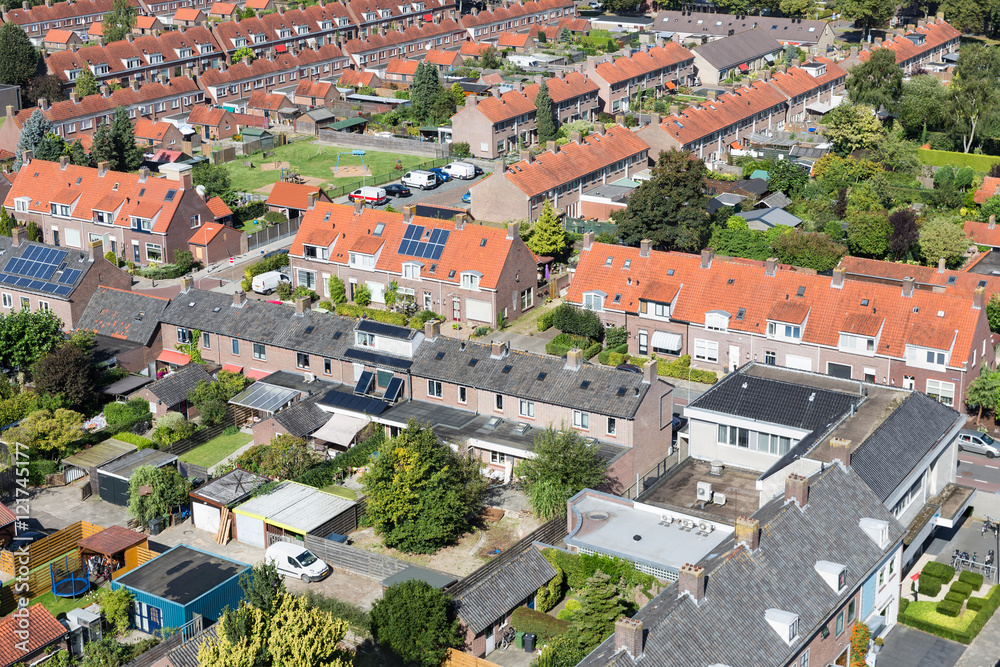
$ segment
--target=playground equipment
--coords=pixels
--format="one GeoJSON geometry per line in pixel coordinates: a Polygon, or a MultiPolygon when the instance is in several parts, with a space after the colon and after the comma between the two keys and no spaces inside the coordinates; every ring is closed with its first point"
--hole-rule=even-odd
{"type": "Polygon", "coordinates": [[[69,556],[65,556],[62,564],[55,562],[50,564],[51,590],[56,597],[68,597],[75,598],[90,590],[91,584],[86,562],[80,562],[79,566],[74,568],[70,563],[69,556]]]}
{"type": "Polygon", "coordinates": [[[284,167],[280,166],[280,162],[275,162],[279,170],[279,177],[281,182],[287,182],[291,183],[304,184],[305,180],[300,176],[299,167],[295,166],[284,167]]]}
{"type": "Polygon", "coordinates": [[[344,152],[338,153],[336,163],[333,172],[334,177],[336,177],[340,161],[342,156],[347,155],[354,157],[359,157],[363,168],[367,172],[368,169],[364,161],[365,150],[359,150],[357,149],[350,152],[344,152]]]}

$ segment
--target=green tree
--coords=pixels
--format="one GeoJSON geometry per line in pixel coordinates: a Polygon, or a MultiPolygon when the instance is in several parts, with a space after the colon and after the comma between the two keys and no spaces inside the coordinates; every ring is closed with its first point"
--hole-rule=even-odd
{"type": "Polygon", "coordinates": [[[455,81],[450,88],[450,95],[456,107],[464,106],[465,102],[465,95],[464,90],[459,82],[455,81]]]}
{"type": "Polygon", "coordinates": [[[39,51],[33,46],[25,31],[12,21],[7,21],[0,28],[0,82],[10,85],[15,85],[22,88],[22,94],[27,94],[27,89],[30,79],[38,73],[41,59],[39,51]]]}
{"type": "Polygon", "coordinates": [[[10,237],[12,228],[16,225],[16,220],[8,214],[6,209],[0,206],[0,235],[10,237]]]}
{"type": "Polygon", "coordinates": [[[26,235],[28,240],[32,242],[41,243],[43,242],[43,234],[41,229],[34,220],[30,220],[26,227],[26,235]]]}
{"type": "Polygon", "coordinates": [[[980,220],[983,222],[988,222],[991,216],[996,216],[995,219],[1000,219],[1000,195],[993,195],[986,200],[980,207],[980,220]]]}
{"type": "Polygon", "coordinates": [[[255,445],[247,450],[237,458],[236,463],[238,467],[263,476],[281,479],[296,479],[316,464],[315,454],[304,439],[285,434],[280,434],[271,439],[270,444],[255,445]]]}
{"type": "Polygon", "coordinates": [[[841,12],[844,17],[854,21],[855,26],[862,29],[866,38],[872,29],[882,27],[888,24],[889,19],[894,15],[897,6],[893,0],[841,0],[837,6],[837,10],[841,12]]]}
{"type": "Polygon", "coordinates": [[[768,185],[771,190],[784,192],[789,198],[796,199],[809,181],[809,169],[804,169],[790,160],[776,160],[768,167],[768,185]]]}
{"type": "Polygon", "coordinates": [[[273,563],[262,562],[255,565],[249,570],[240,575],[239,584],[247,603],[261,610],[269,617],[276,611],[286,591],[282,577],[273,563]]]}
{"type": "Polygon", "coordinates": [[[707,197],[703,188],[708,171],[702,159],[692,159],[691,153],[673,150],[660,152],[650,180],[644,182],[630,194],[627,208],[613,213],[612,218],[618,225],[618,232],[627,245],[638,245],[641,240],[650,239],[657,247],[690,251],[700,250],[708,236],[710,219],[706,211],[707,197]]]}
{"type": "Polygon", "coordinates": [[[148,525],[152,519],[169,516],[177,506],[187,502],[190,485],[175,468],[168,466],[159,469],[149,465],[137,467],[129,481],[129,495],[128,510],[131,516],[143,525],[148,525]]]}
{"type": "Polygon", "coordinates": [[[119,106],[115,108],[111,126],[111,137],[117,152],[117,159],[112,162],[114,170],[131,172],[137,170],[144,160],[142,150],[136,143],[133,124],[125,107],[119,106]]]}
{"type": "Polygon", "coordinates": [[[886,256],[889,246],[889,236],[892,230],[891,226],[884,212],[866,211],[855,211],[848,216],[847,240],[852,255],[881,259],[886,256]]]}
{"type": "Polygon", "coordinates": [[[872,50],[869,59],[851,68],[846,82],[847,91],[853,104],[864,105],[877,109],[883,107],[893,113],[902,93],[903,72],[896,62],[896,51],[884,48],[872,50]]]}
{"type": "MultiPolygon", "coordinates": [[[[16,158],[13,167],[15,171],[20,169],[23,151],[27,150],[34,151],[51,131],[52,127],[51,123],[42,111],[36,108],[29,117],[21,129],[15,150],[16,158]]],[[[3,26],[0,26],[0,34],[3,30],[3,26]]]]}
{"type": "Polygon", "coordinates": [[[606,464],[600,456],[598,445],[587,443],[578,432],[570,430],[557,431],[550,427],[535,436],[534,441],[535,457],[521,460],[516,466],[514,471],[524,484],[528,499],[534,512],[544,520],[566,515],[566,501],[584,488],[595,487],[605,480],[606,464]]]}
{"type": "Polygon", "coordinates": [[[961,50],[954,77],[948,88],[951,100],[948,106],[953,124],[949,127],[966,154],[972,149],[979,137],[992,134],[1000,123],[1000,89],[995,85],[1000,75],[1000,52],[995,48],[972,44],[961,50]]]}
{"type": "Polygon", "coordinates": [[[1000,294],[994,293],[986,305],[987,314],[990,330],[995,333],[1000,333],[1000,294]]]}
{"type": "Polygon", "coordinates": [[[62,91],[62,84],[60,79],[56,75],[40,74],[29,80],[28,88],[23,98],[24,103],[28,106],[37,106],[42,98],[46,99],[50,103],[55,103],[65,100],[66,98],[62,91]]]}
{"type": "Polygon", "coordinates": [[[615,623],[624,611],[619,598],[617,588],[608,575],[598,569],[587,581],[582,595],[581,606],[572,616],[569,637],[588,654],[613,632],[615,623]]]}
{"type": "Polygon", "coordinates": [[[28,369],[40,358],[46,355],[63,341],[63,322],[51,309],[32,312],[25,309],[0,317],[0,365],[6,368],[28,369]]]}
{"type": "Polygon", "coordinates": [[[214,382],[199,381],[194,388],[188,392],[187,399],[199,412],[205,425],[219,424],[224,418],[229,400],[251,385],[253,381],[242,374],[223,370],[218,373],[218,380],[214,382]]]}
{"type": "Polygon", "coordinates": [[[81,100],[88,96],[98,94],[99,88],[96,78],[89,68],[84,68],[75,80],[75,91],[81,100]]]}
{"type": "Polygon", "coordinates": [[[480,53],[480,63],[483,69],[501,69],[503,65],[503,62],[495,46],[491,45],[483,49],[480,53]]]}
{"type": "Polygon", "coordinates": [[[331,301],[336,305],[344,304],[347,303],[346,291],[346,287],[343,281],[338,277],[334,275],[328,279],[328,287],[331,301]]]}
{"type": "Polygon", "coordinates": [[[97,393],[96,382],[97,378],[90,352],[82,349],[78,346],[67,342],[57,347],[34,363],[31,373],[33,381],[37,390],[50,395],[62,395],[70,407],[80,407],[93,400],[97,393]]]}
{"type": "Polygon", "coordinates": [[[127,35],[131,33],[136,24],[137,10],[126,0],[114,0],[112,11],[105,15],[102,22],[104,39],[107,44],[125,39],[127,35]]]}
{"type": "Polygon", "coordinates": [[[899,123],[893,123],[885,134],[884,138],[873,146],[871,150],[871,159],[880,164],[884,171],[912,175],[916,175],[920,166],[918,155],[918,148],[915,143],[906,139],[905,132],[899,123]]]}
{"type": "Polygon", "coordinates": [[[566,26],[564,26],[559,30],[557,38],[560,43],[566,44],[571,43],[573,39],[572,34],[566,26]]]}
{"type": "Polygon", "coordinates": [[[219,620],[216,638],[203,642],[198,650],[198,659],[200,667],[272,667],[267,645],[270,632],[269,623],[270,619],[264,612],[243,601],[235,611],[225,607],[219,620]]]}
{"type": "Polygon", "coordinates": [[[944,218],[935,218],[925,222],[921,228],[919,238],[920,250],[926,264],[932,266],[937,264],[941,258],[945,258],[948,265],[953,267],[959,264],[964,253],[972,243],[971,239],[965,236],[962,226],[955,224],[944,218]]]}
{"type": "Polygon", "coordinates": [[[422,427],[412,420],[399,435],[381,444],[376,457],[361,481],[368,500],[368,519],[387,546],[411,553],[431,553],[452,542],[469,528],[469,516],[474,516],[481,507],[486,485],[477,462],[457,455],[447,446],[437,440],[432,429],[422,427]]]}
{"type": "Polygon", "coordinates": [[[981,364],[979,375],[969,383],[965,396],[966,406],[971,410],[977,410],[976,424],[979,425],[984,412],[988,413],[995,413],[1000,405],[1000,371],[995,371],[988,368],[987,364],[981,364]]]}
{"type": "Polygon", "coordinates": [[[840,155],[846,155],[858,149],[869,149],[875,147],[883,138],[883,130],[871,107],[854,104],[842,104],[827,115],[825,119],[826,128],[824,133],[836,152],[840,155]]]}
{"type": "Polygon", "coordinates": [[[441,86],[437,68],[432,65],[421,62],[417,67],[411,89],[411,106],[415,118],[422,121],[431,115],[439,99],[444,92],[441,86]]]}
{"type": "Polygon", "coordinates": [[[409,580],[387,588],[382,597],[374,602],[370,613],[371,631],[375,642],[399,658],[403,663],[419,665],[423,667],[437,667],[442,664],[449,648],[460,648],[463,643],[451,598],[441,590],[419,580],[409,580]]]}
{"type": "Polygon", "coordinates": [[[97,594],[97,601],[101,608],[102,614],[115,635],[123,635],[130,629],[132,608],[134,596],[127,588],[120,588],[114,591],[109,587],[102,587],[97,594]]]}
{"type": "Polygon", "coordinates": [[[216,196],[226,199],[232,191],[230,170],[223,164],[215,165],[208,161],[203,161],[194,166],[192,170],[192,182],[195,186],[204,185],[207,200],[216,196]]]}
{"type": "Polygon", "coordinates": [[[897,119],[904,128],[910,137],[919,138],[922,142],[926,140],[926,131],[940,128],[945,123],[948,116],[948,91],[939,78],[929,74],[921,74],[903,82],[897,112],[897,119]]]}
{"type": "Polygon", "coordinates": [[[90,166],[90,158],[79,138],[67,147],[66,153],[69,157],[72,164],[79,166],[90,166]]]}
{"type": "Polygon", "coordinates": [[[779,7],[782,14],[789,17],[802,17],[811,13],[815,6],[813,0],[781,0],[779,7]]]}
{"type": "MultiPolygon", "coordinates": [[[[830,235],[822,232],[806,232],[799,230],[792,230],[791,232],[777,235],[772,241],[773,254],[780,262],[802,267],[811,268],[821,272],[832,270],[840,261],[846,253],[846,247],[840,243],[836,242],[830,235]]],[[[839,223],[833,222],[836,227],[840,229],[839,223]]]]}
{"type": "Polygon", "coordinates": [[[17,426],[9,430],[5,435],[6,440],[22,443],[34,451],[61,454],[66,451],[67,446],[84,436],[83,426],[84,416],[77,412],[63,408],[54,410],[42,409],[33,411],[17,426]]]}
{"type": "Polygon", "coordinates": [[[248,46],[244,46],[235,50],[232,56],[232,63],[243,63],[245,58],[249,58],[251,64],[256,57],[253,49],[248,46]]]}
{"type": "Polygon", "coordinates": [[[536,254],[540,256],[560,256],[566,248],[567,243],[565,230],[560,219],[547,199],[543,204],[543,208],[533,228],[531,236],[526,244],[536,254]]]}
{"type": "Polygon", "coordinates": [[[559,129],[554,117],[552,109],[552,103],[547,84],[543,81],[539,86],[535,99],[535,104],[537,124],[537,140],[539,144],[543,144],[556,138],[556,134],[559,129]]]}
{"type": "Polygon", "coordinates": [[[64,139],[57,134],[49,132],[35,148],[34,155],[38,160],[53,161],[58,161],[61,156],[65,153],[66,147],[66,143],[64,139]]]}
{"type": "Polygon", "coordinates": [[[367,285],[358,285],[354,290],[354,302],[360,306],[366,307],[371,303],[372,297],[370,289],[367,285]]]}

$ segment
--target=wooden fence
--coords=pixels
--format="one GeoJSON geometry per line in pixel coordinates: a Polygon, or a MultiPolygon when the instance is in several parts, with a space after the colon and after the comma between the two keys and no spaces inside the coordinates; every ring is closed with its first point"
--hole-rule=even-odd
{"type": "MultiPolygon", "coordinates": [[[[304,544],[310,551],[332,567],[376,581],[380,581],[409,567],[410,563],[401,561],[352,546],[311,535],[305,535],[304,544]]],[[[275,539],[291,542],[296,542],[294,538],[286,536],[279,536],[275,539]]]]}
{"type": "MultiPolygon", "coordinates": [[[[104,528],[84,521],[79,521],[65,528],[35,542],[30,545],[26,562],[19,557],[15,563],[15,555],[8,551],[0,552],[0,571],[11,576],[16,575],[17,569],[26,565],[29,570],[33,570],[76,549],[77,543],[84,538],[100,532],[104,528]]],[[[46,568],[46,577],[48,572],[46,568]]]]}
{"type": "Polygon", "coordinates": [[[213,426],[206,427],[194,432],[194,434],[188,438],[175,442],[170,445],[160,448],[160,451],[179,456],[200,446],[221,435],[223,431],[227,428],[235,425],[235,413],[232,405],[228,405],[225,416],[220,423],[213,426]]]}

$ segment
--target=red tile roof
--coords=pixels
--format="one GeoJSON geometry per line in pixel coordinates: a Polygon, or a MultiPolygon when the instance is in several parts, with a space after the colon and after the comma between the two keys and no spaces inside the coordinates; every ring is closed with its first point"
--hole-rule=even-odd
{"type": "Polygon", "coordinates": [[[534,40],[531,34],[527,33],[519,33],[505,32],[500,35],[497,44],[498,48],[525,48],[529,45],[534,44],[534,40]]]}
{"type": "Polygon", "coordinates": [[[606,62],[598,64],[594,70],[602,79],[610,84],[626,81],[635,77],[641,77],[658,70],[679,64],[694,58],[694,54],[675,42],[668,42],[664,45],[651,48],[646,52],[640,51],[629,57],[616,58],[613,62],[606,62]]]}
{"type": "MultiPolygon", "coordinates": [[[[26,10],[19,6],[6,14],[5,19],[21,26],[49,21],[72,19],[94,15],[102,15],[113,10],[113,0],[77,0],[73,2],[56,2],[49,6],[41,4],[26,10]]],[[[129,0],[129,6],[138,7],[138,0],[129,0]]]]}
{"type": "Polygon", "coordinates": [[[325,98],[335,87],[333,83],[318,81],[302,80],[299,83],[293,95],[298,96],[320,98],[325,98]]]}
{"type": "Polygon", "coordinates": [[[10,615],[6,616],[0,623],[0,664],[7,665],[18,663],[27,655],[39,650],[55,642],[68,635],[68,630],[40,603],[27,607],[28,613],[28,619],[20,619],[10,615]],[[15,632],[25,621],[29,630],[27,639],[21,644],[22,640],[16,637],[15,632]]]}
{"type": "Polygon", "coordinates": [[[208,70],[201,75],[201,82],[206,86],[219,86],[284,72],[297,72],[307,66],[347,59],[336,45],[328,44],[317,48],[304,49],[293,55],[289,53],[278,53],[273,61],[265,57],[256,59],[249,66],[241,62],[228,67],[225,71],[215,70],[208,70]]]}
{"type": "Polygon", "coordinates": [[[210,15],[223,16],[230,16],[239,8],[235,3],[215,2],[209,10],[210,15]]]}
{"type": "MultiPolygon", "coordinates": [[[[934,49],[943,44],[961,38],[961,33],[942,19],[929,21],[924,27],[919,27],[914,31],[909,31],[905,34],[923,34],[925,41],[923,45],[917,45],[903,34],[890,39],[885,40],[880,48],[886,48],[894,51],[897,64],[906,62],[934,49]]],[[[867,61],[871,54],[870,49],[865,49],[858,54],[860,61],[867,61]]]]}
{"type": "Polygon", "coordinates": [[[205,106],[196,106],[191,111],[186,122],[193,125],[202,125],[212,127],[218,127],[223,123],[225,118],[229,115],[231,123],[235,123],[234,114],[222,108],[216,108],[205,106]]]}
{"type": "Polygon", "coordinates": [[[16,520],[16,515],[4,504],[0,503],[0,527],[8,525],[16,520]]]}
{"type": "MultiPolygon", "coordinates": [[[[379,34],[371,35],[365,38],[355,38],[345,43],[343,49],[347,54],[358,55],[395,47],[413,42],[426,42],[440,36],[453,33],[464,33],[463,25],[451,19],[446,19],[438,23],[426,23],[421,27],[414,25],[402,30],[390,30],[384,35],[379,34]]],[[[464,21],[468,17],[462,17],[464,21]]]]}
{"type": "Polygon", "coordinates": [[[174,127],[171,123],[165,122],[157,122],[144,118],[139,118],[135,120],[134,129],[135,138],[148,139],[156,142],[162,140],[167,132],[174,127]]]}
{"type": "Polygon", "coordinates": [[[439,49],[432,49],[425,52],[424,62],[430,64],[445,66],[451,66],[455,64],[456,59],[461,62],[458,52],[454,51],[447,51],[439,49]]]}
{"type": "Polygon", "coordinates": [[[993,247],[1000,247],[1000,228],[994,224],[992,227],[987,223],[975,221],[966,221],[964,225],[965,234],[971,238],[976,243],[980,245],[985,245],[993,247]]]}
{"type": "Polygon", "coordinates": [[[273,93],[269,94],[264,91],[255,91],[250,97],[247,103],[247,107],[251,109],[258,109],[270,111],[277,111],[282,108],[291,107],[291,103],[285,95],[278,93],[273,93]]]}
{"type": "Polygon", "coordinates": [[[91,38],[103,36],[103,22],[93,22],[88,30],[88,34],[91,38]]]}
{"type": "Polygon", "coordinates": [[[159,22],[158,17],[154,16],[136,16],[136,28],[144,30],[152,30],[159,22]]]}
{"type": "Polygon", "coordinates": [[[76,33],[70,30],[54,29],[50,29],[44,38],[44,42],[53,43],[66,44],[70,42],[70,40],[77,37],[76,33]]]}
{"type": "Polygon", "coordinates": [[[232,211],[221,198],[216,196],[209,199],[206,203],[207,206],[217,220],[232,215],[232,211]]]}
{"type": "Polygon", "coordinates": [[[246,0],[244,7],[249,9],[262,10],[267,9],[269,4],[271,4],[271,0],[246,0]]]}
{"type": "Polygon", "coordinates": [[[372,72],[349,69],[343,71],[338,83],[342,86],[372,86],[377,83],[377,75],[372,72]]]}
{"type": "MultiPolygon", "coordinates": [[[[146,83],[137,91],[129,87],[116,90],[107,97],[98,94],[85,97],[75,103],[71,100],[66,100],[52,104],[42,113],[55,123],[63,122],[79,118],[99,116],[111,117],[116,106],[130,107],[134,105],[147,105],[151,102],[160,101],[187,95],[195,96],[199,91],[197,84],[189,77],[175,77],[168,83],[146,83]]],[[[17,126],[21,128],[37,107],[21,109],[16,116],[17,126]]]]}
{"type": "MultiPolygon", "coordinates": [[[[500,98],[493,96],[477,101],[477,107],[484,116],[494,124],[526,114],[533,114],[535,110],[534,102],[538,92],[539,84],[532,84],[525,87],[523,91],[513,90],[503,94],[500,98]]],[[[584,74],[577,72],[568,72],[564,78],[556,77],[545,79],[552,101],[557,104],[578,96],[599,91],[598,85],[584,74]]],[[[483,76],[482,81],[490,85],[497,85],[483,76]]],[[[497,74],[492,76],[501,77],[497,74]]]]}
{"type": "Polygon", "coordinates": [[[987,176],[985,177],[981,186],[974,194],[974,201],[978,204],[983,204],[987,199],[1000,194],[1000,178],[987,176]]]}
{"type": "Polygon", "coordinates": [[[479,57],[485,49],[489,48],[489,44],[470,41],[464,41],[461,45],[459,53],[464,56],[468,56],[479,57]]]}
{"type": "Polygon", "coordinates": [[[284,182],[277,182],[273,187],[267,199],[267,205],[304,210],[308,208],[308,194],[316,192],[323,192],[321,188],[317,186],[284,182]]]}
{"type": "Polygon", "coordinates": [[[83,549],[110,556],[114,555],[134,546],[144,543],[148,540],[148,536],[143,533],[134,531],[119,525],[113,525],[94,534],[79,540],[77,546],[83,549]]]}
{"type": "Polygon", "coordinates": [[[486,11],[480,11],[476,14],[470,14],[462,17],[463,25],[468,28],[512,20],[551,10],[575,7],[575,3],[567,0],[530,0],[526,2],[515,2],[506,7],[498,6],[486,11]]]}
{"type": "MultiPolygon", "coordinates": [[[[302,257],[304,245],[331,246],[329,262],[347,265],[349,258],[349,252],[357,246],[372,254],[380,248],[375,270],[402,274],[402,263],[417,258],[397,253],[408,225],[403,220],[403,214],[367,208],[357,215],[353,206],[321,203],[306,213],[290,250],[291,257],[302,257]],[[372,236],[371,232],[380,222],[385,224],[381,237],[372,236]]],[[[459,285],[462,271],[474,270],[483,274],[480,280],[481,287],[488,289],[496,288],[513,241],[507,238],[507,230],[485,226],[466,224],[462,230],[455,229],[455,222],[414,216],[411,224],[423,226],[428,235],[432,229],[448,229],[450,234],[438,261],[424,260],[422,274],[437,280],[459,285]]]]}
{"type": "Polygon", "coordinates": [[[807,70],[800,67],[793,67],[784,72],[774,73],[770,82],[789,98],[794,98],[801,95],[807,95],[829,83],[846,77],[846,71],[831,60],[817,56],[813,62],[821,63],[826,65],[826,71],[821,77],[814,77],[807,70]]]}
{"type": "Polygon", "coordinates": [[[177,10],[173,17],[175,21],[194,21],[204,17],[200,9],[189,7],[184,7],[177,10]]]}
{"type": "Polygon", "coordinates": [[[412,60],[407,60],[396,58],[390,61],[386,68],[386,74],[392,74],[414,76],[420,61],[412,60]]]}
{"type": "Polygon", "coordinates": [[[207,223],[202,225],[199,229],[195,231],[189,239],[189,243],[195,245],[206,246],[225,229],[225,225],[214,223],[207,223]]]}
{"type": "MultiPolygon", "coordinates": [[[[918,286],[931,286],[939,291],[971,293],[984,281],[988,292],[1000,291],[1000,277],[988,276],[969,272],[968,269],[960,271],[946,269],[942,270],[934,266],[924,266],[883,261],[849,256],[845,256],[838,265],[845,270],[848,279],[884,279],[900,284],[904,278],[913,278],[918,286]]],[[[966,234],[972,238],[972,242],[979,242],[972,230],[974,226],[981,226],[985,229],[988,224],[969,221],[965,225],[966,234]]],[[[995,228],[986,239],[992,238],[1000,242],[1000,234],[996,233],[1000,228],[995,228]]]]}
{"type": "Polygon", "coordinates": [[[786,98],[778,89],[763,82],[756,82],[750,87],[740,88],[731,93],[724,94],[715,101],[707,101],[696,107],[690,107],[678,116],[671,115],[664,119],[660,127],[683,145],[687,144],[724,129],[786,102],[786,98]]]}

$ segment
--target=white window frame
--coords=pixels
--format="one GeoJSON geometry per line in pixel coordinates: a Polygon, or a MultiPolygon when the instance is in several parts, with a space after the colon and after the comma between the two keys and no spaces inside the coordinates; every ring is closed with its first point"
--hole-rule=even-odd
{"type": "Polygon", "coordinates": [[[520,417],[534,419],[535,415],[535,405],[533,401],[523,399],[519,399],[519,409],[518,413],[520,417]]]}
{"type": "Polygon", "coordinates": [[[148,262],[158,262],[162,263],[164,261],[163,256],[163,248],[161,244],[157,244],[146,242],[145,246],[146,258],[148,262]],[[159,259],[153,259],[150,255],[151,250],[159,255],[159,259]]]}
{"type": "Polygon", "coordinates": [[[252,345],[252,355],[253,359],[257,360],[266,361],[266,346],[262,344],[254,342],[252,345]]]}
{"type": "Polygon", "coordinates": [[[714,363],[718,363],[718,350],[719,346],[718,341],[714,341],[702,339],[695,339],[694,344],[694,359],[714,363]]]}
{"type": "Polygon", "coordinates": [[[573,410],[573,427],[582,430],[589,430],[589,414],[590,413],[578,410],[573,410]]]}
{"type": "Polygon", "coordinates": [[[945,405],[953,406],[955,401],[955,383],[934,379],[928,379],[926,382],[926,393],[940,402],[945,405]]]}
{"type": "Polygon", "coordinates": [[[443,387],[441,381],[435,380],[427,380],[427,396],[432,398],[443,399],[443,387]]]}
{"type": "Polygon", "coordinates": [[[12,294],[8,293],[2,293],[2,307],[10,309],[13,309],[13,299],[12,294]]]}

